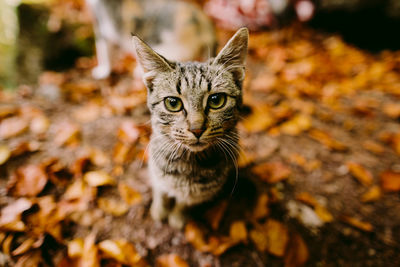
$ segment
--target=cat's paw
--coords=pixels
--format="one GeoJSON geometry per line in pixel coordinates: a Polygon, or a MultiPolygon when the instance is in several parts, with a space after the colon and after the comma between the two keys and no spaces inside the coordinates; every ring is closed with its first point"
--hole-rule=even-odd
{"type": "Polygon", "coordinates": [[[176,229],[182,229],[184,226],[186,222],[186,218],[183,213],[179,212],[173,212],[169,214],[168,218],[168,222],[170,226],[176,229]]]}
{"type": "Polygon", "coordinates": [[[93,78],[98,79],[103,79],[107,78],[110,74],[111,71],[109,67],[101,65],[99,65],[92,70],[92,74],[93,78]]]}
{"type": "Polygon", "coordinates": [[[160,205],[155,205],[154,202],[151,206],[150,211],[151,217],[156,221],[161,221],[167,218],[168,216],[168,210],[163,207],[160,205]]]}

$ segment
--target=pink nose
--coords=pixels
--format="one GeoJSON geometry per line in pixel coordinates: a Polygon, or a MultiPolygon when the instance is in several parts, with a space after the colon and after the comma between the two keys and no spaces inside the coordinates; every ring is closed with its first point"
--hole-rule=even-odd
{"type": "Polygon", "coordinates": [[[205,129],[201,128],[190,128],[189,131],[193,133],[197,138],[201,138],[199,137],[204,133],[205,129]]]}

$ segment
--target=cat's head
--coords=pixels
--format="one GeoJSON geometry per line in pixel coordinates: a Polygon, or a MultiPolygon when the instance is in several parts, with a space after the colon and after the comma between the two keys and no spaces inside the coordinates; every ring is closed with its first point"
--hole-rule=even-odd
{"type": "Polygon", "coordinates": [[[204,63],[196,62],[179,63],[171,62],[157,53],[137,37],[133,37],[134,44],[138,61],[144,72],[143,78],[148,91],[148,106],[152,115],[152,124],[155,134],[162,134],[174,141],[182,144],[191,151],[201,151],[215,144],[226,146],[226,142],[237,139],[234,128],[238,120],[240,106],[242,102],[242,84],[244,77],[245,61],[247,53],[248,39],[248,32],[247,28],[240,28],[216,57],[204,63]]]}

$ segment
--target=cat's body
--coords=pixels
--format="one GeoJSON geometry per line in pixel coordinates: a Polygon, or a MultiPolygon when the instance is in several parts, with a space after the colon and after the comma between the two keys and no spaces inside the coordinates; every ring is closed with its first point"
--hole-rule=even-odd
{"type": "Polygon", "coordinates": [[[155,0],[151,1],[145,0],[86,0],[94,16],[94,26],[96,41],[96,49],[98,62],[98,66],[92,71],[95,78],[104,78],[108,76],[111,70],[111,46],[116,45],[128,52],[133,52],[131,42],[131,33],[139,36],[153,47],[159,53],[164,54],[168,54],[171,60],[180,61],[186,61],[202,59],[214,54],[215,50],[216,42],[215,34],[212,23],[201,10],[200,8],[190,3],[177,0],[155,0]]]}
{"type": "Polygon", "coordinates": [[[153,132],[150,143],[149,172],[151,178],[153,193],[153,201],[151,209],[151,213],[154,219],[160,220],[168,217],[170,225],[178,228],[183,226],[185,219],[183,214],[186,207],[201,203],[210,200],[219,192],[231,173],[235,170],[238,153],[238,135],[235,127],[239,117],[239,111],[242,101],[242,83],[244,76],[244,65],[247,52],[248,30],[242,27],[215,58],[203,63],[196,62],[178,63],[171,62],[156,53],[138,38],[134,36],[134,42],[138,60],[144,71],[144,81],[148,90],[148,106],[151,112],[152,128],[153,132]],[[170,200],[174,200],[174,207],[169,207],[170,200]]]}

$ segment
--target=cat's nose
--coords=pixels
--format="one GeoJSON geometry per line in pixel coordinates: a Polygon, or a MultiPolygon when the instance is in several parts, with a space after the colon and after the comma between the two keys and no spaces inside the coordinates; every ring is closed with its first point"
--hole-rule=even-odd
{"type": "Polygon", "coordinates": [[[190,128],[189,131],[193,133],[197,138],[200,138],[203,133],[204,133],[205,129],[203,128],[190,128]]]}

